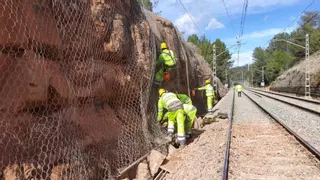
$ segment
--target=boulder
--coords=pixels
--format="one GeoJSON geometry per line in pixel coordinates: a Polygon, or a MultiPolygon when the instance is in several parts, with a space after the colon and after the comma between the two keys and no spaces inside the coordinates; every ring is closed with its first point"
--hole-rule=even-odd
{"type": "Polygon", "coordinates": [[[147,159],[148,160],[150,172],[153,177],[157,172],[158,172],[159,168],[163,162],[166,157],[166,156],[159,152],[155,150],[152,150],[150,154],[147,159]]]}
{"type": "MultiPolygon", "coordinates": [[[[136,0],[115,1],[111,0],[72,1],[68,0],[36,0],[32,1],[22,0],[0,1],[0,52],[0,142],[5,145],[0,146],[0,169],[5,169],[6,179],[18,179],[21,174],[19,165],[24,164],[26,169],[39,172],[41,179],[55,179],[64,178],[58,171],[70,171],[70,177],[90,176],[89,179],[103,179],[108,175],[115,176],[118,169],[126,167],[151,150],[155,145],[152,141],[157,137],[164,137],[158,124],[155,120],[157,96],[157,88],[153,83],[156,70],[155,63],[160,51],[158,46],[164,40],[177,55],[177,67],[170,81],[163,85],[167,90],[187,93],[189,89],[203,85],[204,80],[211,77],[210,65],[198,54],[194,46],[185,42],[171,22],[141,9],[136,0]],[[82,171],[73,171],[75,161],[81,159],[82,171]],[[187,87],[187,76],[191,84],[187,87]],[[51,174],[42,171],[53,171],[51,174]]],[[[163,155],[155,153],[157,158],[150,157],[153,176],[163,160],[163,155]]],[[[146,163],[141,163],[139,172],[141,179],[150,178],[151,174],[146,172],[146,163]]],[[[198,95],[192,99],[198,108],[204,107],[204,96],[198,95]]]]}
{"type": "Polygon", "coordinates": [[[150,174],[148,165],[147,160],[145,160],[140,163],[139,164],[137,168],[136,177],[135,179],[140,180],[151,180],[152,178],[151,174],[150,174]]]}

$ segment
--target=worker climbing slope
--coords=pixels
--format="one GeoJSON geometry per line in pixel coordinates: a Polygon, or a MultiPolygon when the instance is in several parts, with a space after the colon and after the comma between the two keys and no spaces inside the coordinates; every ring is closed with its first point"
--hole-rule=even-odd
{"type": "Polygon", "coordinates": [[[174,93],[168,92],[164,89],[159,89],[159,97],[160,95],[158,102],[158,121],[161,121],[163,117],[163,111],[165,108],[168,112],[167,111],[168,119],[168,129],[167,129],[169,136],[173,137],[174,132],[175,128],[175,123],[177,123],[177,134],[178,138],[177,138],[181,147],[185,145],[186,136],[185,138],[185,113],[183,109],[183,104],[174,93]]]}
{"type": "Polygon", "coordinates": [[[156,66],[157,68],[160,67],[159,71],[156,74],[156,84],[161,85],[164,79],[164,77],[167,77],[168,80],[170,76],[170,71],[175,68],[176,62],[175,56],[173,51],[168,49],[167,44],[165,43],[161,43],[160,47],[161,49],[161,53],[158,59],[156,66]]]}
{"type": "Polygon", "coordinates": [[[205,86],[198,88],[194,89],[197,90],[204,90],[206,91],[207,103],[207,108],[208,112],[212,112],[213,105],[215,96],[214,92],[214,88],[213,87],[210,83],[211,83],[210,79],[208,79],[205,81],[206,85],[205,86]]]}
{"type": "Polygon", "coordinates": [[[238,93],[238,97],[241,97],[241,93],[243,89],[241,85],[239,83],[235,88],[238,93]]]}

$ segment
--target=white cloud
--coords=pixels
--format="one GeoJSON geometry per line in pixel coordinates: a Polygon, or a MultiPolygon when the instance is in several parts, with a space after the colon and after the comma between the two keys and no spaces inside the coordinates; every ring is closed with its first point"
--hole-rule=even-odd
{"type": "MultiPolygon", "coordinates": [[[[244,34],[243,37],[243,39],[249,39],[249,40],[258,38],[262,38],[276,35],[277,34],[283,32],[284,29],[282,28],[270,28],[272,29],[268,29],[260,31],[256,31],[248,34],[244,34]]],[[[292,28],[288,28],[284,31],[289,33],[291,32],[296,28],[294,27],[290,27],[292,28]]]]}
{"type": "MultiPolygon", "coordinates": [[[[189,0],[181,0],[184,5],[188,11],[192,16],[201,30],[209,27],[208,26],[208,19],[218,18],[216,19],[227,18],[226,13],[223,4],[221,0],[202,0],[199,4],[200,0],[196,0],[196,2],[189,0]]],[[[179,1],[175,0],[162,0],[164,1],[159,1],[158,6],[153,10],[156,12],[162,11],[161,15],[166,18],[174,22],[178,27],[180,31],[186,31],[186,33],[203,33],[197,31],[197,29],[190,18],[186,13],[184,9],[181,5],[179,1]]],[[[250,0],[249,2],[247,14],[267,12],[274,9],[289,6],[305,0],[250,0]]],[[[243,7],[243,1],[239,0],[229,0],[225,1],[230,15],[232,19],[241,15],[243,7]]],[[[226,26],[229,26],[229,22],[227,25],[226,26]]]]}
{"type": "Polygon", "coordinates": [[[205,29],[205,30],[209,31],[210,30],[220,29],[225,27],[224,26],[221,22],[218,21],[214,18],[212,18],[209,22],[205,29]]]}
{"type": "MultiPolygon", "coordinates": [[[[251,64],[252,62],[252,56],[253,52],[252,51],[248,51],[248,52],[239,53],[239,62],[239,66],[242,66],[247,64],[251,64]]],[[[234,60],[234,66],[238,66],[238,55],[237,53],[233,53],[235,54],[232,54],[231,60],[234,60]]]]}
{"type": "Polygon", "coordinates": [[[185,35],[189,35],[197,33],[199,33],[197,28],[195,24],[197,22],[195,18],[194,17],[190,18],[188,14],[185,14],[181,16],[175,21],[175,24],[179,30],[185,32],[185,35]],[[192,19],[196,22],[194,23],[192,20],[192,19]]]}

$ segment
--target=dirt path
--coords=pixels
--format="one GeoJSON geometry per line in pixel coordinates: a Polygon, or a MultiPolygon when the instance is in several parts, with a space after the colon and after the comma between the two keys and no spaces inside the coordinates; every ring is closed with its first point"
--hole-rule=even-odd
{"type": "Polygon", "coordinates": [[[236,97],[235,101],[234,122],[232,134],[229,173],[229,179],[320,179],[320,165],[318,160],[310,153],[292,136],[279,125],[272,120],[245,96],[243,94],[241,98],[236,97]]]}
{"type": "Polygon", "coordinates": [[[177,166],[178,171],[172,174],[170,174],[164,179],[171,180],[199,180],[197,179],[206,180],[218,179],[221,177],[223,165],[223,159],[225,148],[226,137],[227,131],[228,121],[224,120],[219,121],[204,127],[204,132],[190,144],[183,149],[174,153],[175,158],[181,158],[182,160],[177,166]]]}
{"type": "MultiPolygon", "coordinates": [[[[174,153],[175,159],[181,159],[177,165],[178,170],[174,173],[167,175],[165,179],[172,180],[206,180],[221,179],[223,168],[223,162],[226,145],[227,134],[227,130],[229,125],[229,121],[225,119],[218,119],[218,121],[211,124],[205,126],[201,129],[202,133],[191,143],[183,149],[174,153]]],[[[231,91],[214,107],[215,115],[219,112],[228,114],[230,112],[232,96],[232,91],[231,91]]]]}

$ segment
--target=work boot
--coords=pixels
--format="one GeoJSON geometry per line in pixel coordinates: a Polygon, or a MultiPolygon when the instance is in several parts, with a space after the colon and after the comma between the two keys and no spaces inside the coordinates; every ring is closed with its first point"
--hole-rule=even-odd
{"type": "Polygon", "coordinates": [[[185,147],[185,142],[183,141],[181,141],[179,142],[180,146],[179,144],[179,149],[181,149],[185,147]]]}

